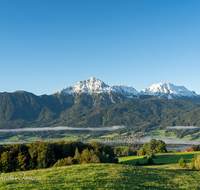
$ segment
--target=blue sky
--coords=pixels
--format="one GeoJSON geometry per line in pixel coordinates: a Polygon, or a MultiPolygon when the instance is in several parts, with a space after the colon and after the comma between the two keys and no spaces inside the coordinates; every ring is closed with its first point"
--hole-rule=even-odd
{"type": "Polygon", "coordinates": [[[33,93],[37,95],[46,94],[50,94],[68,86],[72,86],[81,80],[85,80],[91,77],[96,77],[110,85],[115,84],[122,84],[131,85],[139,91],[155,83],[164,82],[168,82],[178,85],[183,85],[190,90],[193,90],[200,94],[200,11],[200,0],[195,0],[191,1],[185,0],[128,0],[124,1],[114,0],[61,0],[57,1],[47,0],[2,0],[0,3],[0,64],[1,68],[0,81],[0,92],[13,92],[16,90],[25,90],[33,93]]]}

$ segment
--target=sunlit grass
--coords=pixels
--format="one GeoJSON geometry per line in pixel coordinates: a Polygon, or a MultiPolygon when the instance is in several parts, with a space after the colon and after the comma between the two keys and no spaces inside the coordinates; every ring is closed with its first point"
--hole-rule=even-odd
{"type": "MultiPolygon", "coordinates": [[[[200,172],[194,171],[190,171],[175,169],[163,168],[160,166],[156,167],[150,166],[142,167],[144,166],[136,166],[116,164],[87,164],[83,165],[76,165],[65,167],[53,168],[38,170],[26,171],[26,178],[41,178],[41,180],[37,180],[33,181],[29,180],[25,181],[24,180],[6,181],[0,180],[0,189],[152,189],[199,189],[200,177],[200,172]]],[[[18,178],[22,172],[12,172],[12,178],[16,173],[18,178]]],[[[6,176],[10,176],[10,174],[5,174],[6,176]]]]}
{"type": "MultiPolygon", "coordinates": [[[[156,164],[162,164],[160,163],[167,164],[177,164],[181,157],[183,157],[186,161],[186,163],[190,163],[192,158],[194,157],[194,154],[200,154],[200,151],[197,151],[193,152],[187,152],[173,153],[165,153],[155,154],[156,159],[153,159],[156,164]]],[[[121,162],[125,164],[134,165],[135,165],[138,160],[140,164],[141,162],[143,165],[146,161],[147,163],[147,159],[142,158],[145,156],[128,156],[126,157],[120,157],[118,158],[119,162],[121,162]]]]}

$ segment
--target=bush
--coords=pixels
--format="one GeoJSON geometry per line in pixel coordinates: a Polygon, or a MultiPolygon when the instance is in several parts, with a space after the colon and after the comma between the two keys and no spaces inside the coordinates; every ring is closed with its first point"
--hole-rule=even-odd
{"type": "Polygon", "coordinates": [[[186,166],[186,160],[185,159],[181,157],[181,159],[179,161],[179,167],[181,168],[185,168],[186,166]]]}
{"type": "Polygon", "coordinates": [[[153,157],[148,157],[147,160],[147,164],[150,165],[154,165],[155,164],[152,158],[153,157]]]}
{"type": "Polygon", "coordinates": [[[174,152],[177,153],[181,151],[177,149],[176,148],[174,152]]]}
{"type": "Polygon", "coordinates": [[[194,170],[200,170],[200,155],[195,155],[193,159],[192,160],[191,165],[191,169],[194,170]]]}
{"type": "Polygon", "coordinates": [[[114,160],[114,164],[115,162],[117,164],[119,160],[117,159],[119,158],[115,158],[114,160]]]}

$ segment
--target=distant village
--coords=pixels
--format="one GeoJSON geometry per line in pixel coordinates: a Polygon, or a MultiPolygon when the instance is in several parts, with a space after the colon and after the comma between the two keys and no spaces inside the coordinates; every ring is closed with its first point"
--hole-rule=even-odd
{"type": "Polygon", "coordinates": [[[133,134],[133,133],[130,135],[119,138],[118,137],[108,138],[100,140],[100,142],[107,143],[105,142],[109,142],[124,143],[128,143],[143,142],[147,142],[141,137],[148,134],[145,132],[146,133],[140,132],[138,132],[136,133],[133,134]]]}

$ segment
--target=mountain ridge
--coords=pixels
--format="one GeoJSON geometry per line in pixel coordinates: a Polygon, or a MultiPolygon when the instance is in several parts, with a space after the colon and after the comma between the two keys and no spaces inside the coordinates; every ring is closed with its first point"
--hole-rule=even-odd
{"type": "Polygon", "coordinates": [[[94,93],[101,94],[99,93],[104,93],[111,94],[109,93],[117,94],[117,93],[122,95],[126,98],[140,98],[140,96],[154,96],[158,98],[177,99],[183,100],[184,98],[186,99],[190,98],[197,99],[200,101],[200,95],[197,94],[193,91],[188,90],[186,87],[182,86],[177,86],[171,83],[162,83],[154,84],[148,88],[144,88],[143,90],[139,91],[138,91],[134,88],[130,86],[117,84],[109,86],[97,78],[93,77],[83,81],[79,81],[75,86],[70,86],[53,93],[53,95],[70,95],[84,93],[90,95],[94,93]]]}
{"type": "MultiPolygon", "coordinates": [[[[186,87],[182,86],[177,86],[171,83],[160,83],[154,84],[149,87],[145,88],[141,91],[137,91],[134,87],[127,85],[114,84],[109,86],[105,83],[99,79],[94,77],[89,78],[89,79],[77,82],[74,86],[69,86],[65,88],[63,88],[49,95],[58,96],[65,96],[79,94],[84,93],[88,95],[97,94],[107,93],[108,94],[120,94],[124,96],[126,98],[139,98],[142,96],[154,96],[158,98],[177,99],[183,99],[180,97],[195,98],[199,98],[199,102],[200,100],[200,95],[193,91],[188,90],[186,87]]],[[[5,93],[29,93],[34,94],[34,93],[22,90],[17,90],[14,92],[0,92],[1,96],[5,93]]],[[[47,94],[42,94],[44,95],[39,95],[40,98],[45,95],[47,94]]]]}
{"type": "MultiPolygon", "coordinates": [[[[184,97],[186,96],[173,96],[173,99],[170,99],[165,96],[161,96],[162,90],[168,96],[174,93],[173,89],[167,91],[161,88],[161,92],[160,93],[158,88],[159,98],[150,93],[140,94],[132,87],[124,85],[107,85],[98,79],[94,78],[77,83],[74,87],[68,87],[50,95],[44,95],[38,96],[26,91],[16,91],[13,93],[0,93],[0,128],[13,128],[36,127],[59,126],[84,127],[101,127],[117,125],[124,125],[129,127],[150,128],[156,126],[167,125],[168,126],[181,123],[187,125],[192,124],[200,126],[200,102],[199,95],[184,97]],[[191,122],[195,119],[195,123],[191,122]]],[[[149,92],[150,88],[146,91],[149,92]]]]}

